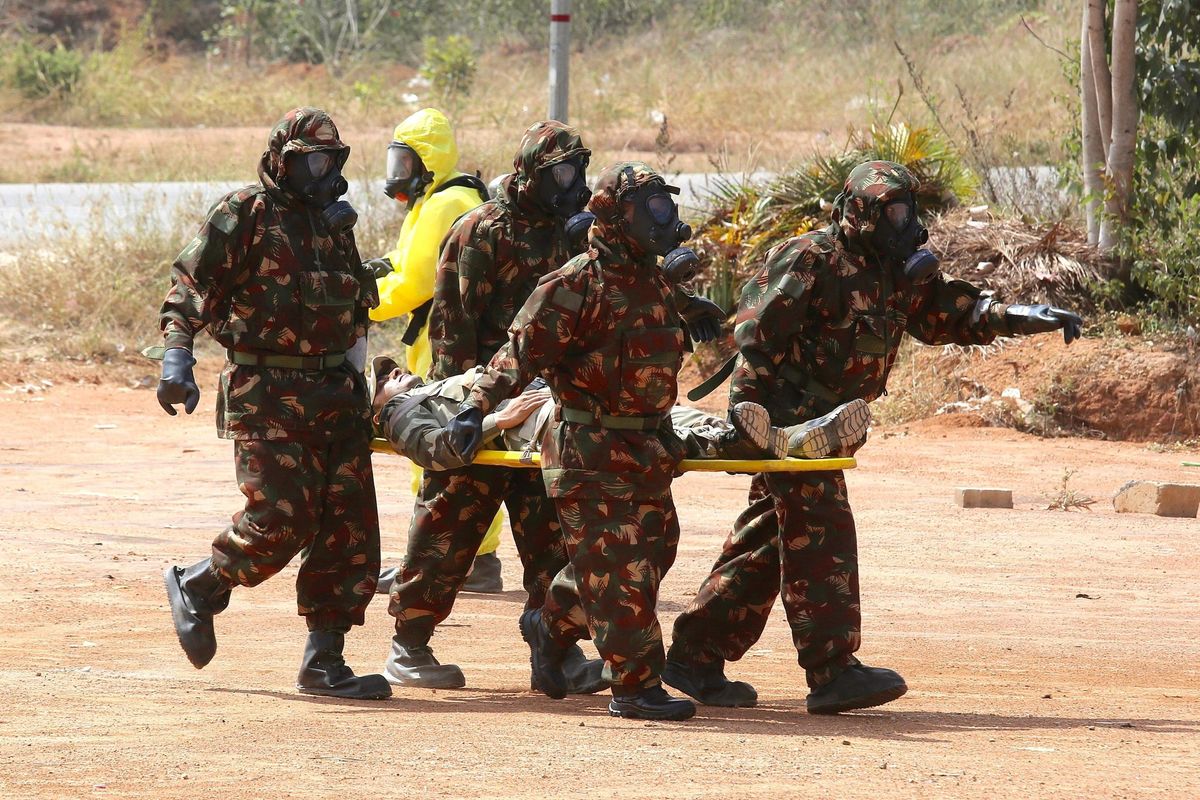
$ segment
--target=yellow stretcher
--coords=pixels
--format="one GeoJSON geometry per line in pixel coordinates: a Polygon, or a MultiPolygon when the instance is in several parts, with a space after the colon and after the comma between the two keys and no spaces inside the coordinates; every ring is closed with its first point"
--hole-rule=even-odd
{"type": "MultiPolygon", "coordinates": [[[[680,470],[685,471],[747,473],[828,471],[853,469],[858,465],[853,457],[840,458],[803,459],[795,458],[754,460],[686,459],[680,463],[680,470]]],[[[473,463],[479,465],[536,469],[540,468],[540,455],[535,452],[485,450],[478,451],[473,463]]],[[[387,439],[376,438],[372,443],[373,451],[396,454],[387,439]]]]}

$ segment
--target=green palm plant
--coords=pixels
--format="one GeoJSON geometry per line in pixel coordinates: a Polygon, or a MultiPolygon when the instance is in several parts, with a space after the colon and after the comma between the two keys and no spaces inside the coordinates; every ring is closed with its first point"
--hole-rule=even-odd
{"type": "Polygon", "coordinates": [[[743,283],[756,271],[771,246],[829,222],[832,204],[853,167],[866,160],[888,160],[904,165],[922,182],[917,198],[923,210],[939,212],[975,196],[979,181],[942,135],[930,128],[897,124],[875,125],[853,139],[845,152],[818,156],[760,186],[733,178],[715,179],[705,198],[709,210],[691,243],[701,258],[702,269],[695,283],[698,290],[725,308],[733,308],[743,283]]]}

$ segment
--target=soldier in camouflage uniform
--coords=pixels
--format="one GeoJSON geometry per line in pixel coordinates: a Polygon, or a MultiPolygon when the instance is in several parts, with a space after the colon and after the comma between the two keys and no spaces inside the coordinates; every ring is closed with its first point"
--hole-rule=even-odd
{"type": "Polygon", "coordinates": [[[686,720],[696,709],[690,701],[671,698],[662,688],[663,645],[655,608],[659,583],[675,559],[679,528],[669,486],[686,451],[670,424],[669,413],[677,396],[677,377],[687,341],[673,288],[658,267],[657,256],[669,253],[691,232],[681,222],[664,180],[641,162],[623,162],[603,170],[589,207],[596,217],[589,234],[590,249],[541,281],[512,324],[508,343],[491,359],[488,372],[476,381],[468,401],[449,427],[461,433],[462,451],[469,455],[479,443],[484,415],[539,374],[548,382],[558,403],[554,424],[542,442],[542,473],[562,524],[572,562],[555,577],[542,610],[529,610],[521,618],[521,630],[530,647],[535,684],[550,697],[563,697],[566,690],[561,664],[565,650],[581,638],[593,638],[612,680],[612,715],[686,720]]]}
{"type": "Polygon", "coordinates": [[[369,309],[378,301],[373,275],[362,267],[351,228],[356,217],[350,205],[337,199],[347,187],[341,172],[349,153],[329,115],[315,108],[298,108],[285,115],[271,132],[258,169],[259,183],[231,192],[214,205],[200,230],[172,266],[172,286],[160,311],[165,349],[158,399],[172,416],[178,402],[191,414],[200,396],[192,371],[192,339],[204,329],[228,351],[217,402],[218,435],[233,440],[237,479],[247,503],[213,543],[211,556],[188,568],[167,567],[165,582],[179,640],[192,664],[202,669],[216,653],[213,616],[226,608],[233,586],[257,586],[302,554],[297,584],[298,606],[310,632],[297,683],[301,692],[370,699],[390,697],[390,686],[381,675],[355,676],[342,657],[345,632],[362,622],[379,570],[379,531],[370,453],[370,404],[360,366],[349,363],[347,353],[367,332],[369,309]]]}
{"type": "MultiPolygon", "coordinates": [[[[429,319],[429,337],[434,358],[430,379],[439,380],[462,374],[477,364],[486,364],[504,340],[508,324],[541,277],[570,259],[564,225],[588,200],[585,172],[590,154],[574,128],[549,120],[526,130],[514,162],[514,173],[506,177],[496,198],[471,210],[458,219],[442,244],[429,319]]],[[[536,472],[476,466],[425,474],[414,509],[406,556],[390,592],[389,613],[396,618],[396,631],[385,670],[393,684],[434,688],[465,686],[465,677],[455,664],[439,664],[428,644],[436,626],[449,615],[493,516],[506,504],[514,537],[523,565],[528,607],[540,607],[545,587],[566,561],[560,526],[536,472]]],[[[588,666],[581,650],[573,653],[573,691],[596,691],[604,688],[598,662],[588,666]]]]}
{"type": "MultiPolygon", "coordinates": [[[[787,240],[769,251],[764,267],[743,289],[734,333],[739,350],[729,402],[754,401],[766,406],[775,425],[789,425],[821,414],[853,397],[871,401],[882,394],[905,333],[927,344],[987,344],[997,337],[1062,329],[1068,344],[1080,334],[1081,318],[1060,308],[1000,304],[969,284],[941,273],[932,252],[919,248],[928,238],[917,217],[918,182],[907,169],[891,162],[868,162],[855,167],[835,202],[830,227],[787,240]]],[[[664,681],[703,702],[721,706],[753,705],[757,695],[748,684],[725,679],[724,661],[739,659],[761,634],[773,602],[780,593],[810,691],[806,705],[811,713],[830,713],[882,704],[902,696],[907,686],[896,672],[861,665],[854,655],[860,644],[859,590],[855,530],[843,474],[836,472],[758,474],[752,481],[749,506],[737,520],[718,561],[687,610],[676,621],[664,681]]]]}

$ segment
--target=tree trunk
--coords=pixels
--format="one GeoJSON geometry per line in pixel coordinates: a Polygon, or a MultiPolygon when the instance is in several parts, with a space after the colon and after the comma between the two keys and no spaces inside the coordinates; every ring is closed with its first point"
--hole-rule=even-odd
{"type": "Polygon", "coordinates": [[[1084,192],[1084,204],[1089,244],[1095,245],[1099,242],[1100,226],[1100,201],[1103,195],[1103,182],[1104,154],[1097,108],[1095,80],[1091,62],[1089,39],[1089,4],[1085,2],[1082,14],[1082,29],[1080,47],[1080,71],[1081,125],[1082,140],[1081,169],[1084,192]]]}
{"type": "Polygon", "coordinates": [[[1105,215],[1101,226],[1100,247],[1105,250],[1112,250],[1120,240],[1121,229],[1128,219],[1139,112],[1134,84],[1137,7],[1136,0],[1116,0],[1113,21],[1112,80],[1113,118],[1111,140],[1107,154],[1105,215]]]}
{"type": "Polygon", "coordinates": [[[1108,45],[1106,33],[1106,0],[1087,0],[1086,12],[1087,16],[1087,35],[1101,139],[1103,149],[1106,154],[1109,148],[1112,126],[1112,79],[1108,61],[1108,45]]]}

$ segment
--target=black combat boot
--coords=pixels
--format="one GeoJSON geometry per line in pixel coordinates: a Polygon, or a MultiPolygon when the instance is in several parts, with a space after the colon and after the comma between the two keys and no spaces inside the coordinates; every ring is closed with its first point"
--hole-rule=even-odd
{"type": "Polygon", "coordinates": [[[458,688],[465,686],[465,676],[457,665],[452,664],[442,665],[434,656],[428,644],[413,646],[402,643],[397,635],[392,638],[392,648],[385,667],[386,679],[394,685],[435,689],[458,688]]]}
{"type": "Polygon", "coordinates": [[[391,589],[399,574],[399,568],[395,567],[382,570],[379,574],[376,590],[376,594],[390,594],[391,589]]]}
{"type": "Polygon", "coordinates": [[[178,639],[190,662],[198,669],[207,665],[214,657],[217,647],[213,622],[213,616],[226,609],[230,600],[231,586],[218,577],[212,569],[211,558],[207,558],[187,568],[168,566],[164,572],[164,580],[174,624],[178,639]]]}
{"type": "Polygon", "coordinates": [[[477,555],[462,587],[464,591],[480,593],[503,593],[503,586],[501,568],[501,561],[494,552],[481,555],[477,555]]]}
{"type": "MultiPolygon", "coordinates": [[[[604,659],[588,659],[577,643],[565,649],[562,661],[562,667],[566,682],[567,694],[593,694],[610,688],[612,682],[604,676],[604,659]]],[[[538,689],[537,685],[531,688],[538,689]]]]}
{"type": "Polygon", "coordinates": [[[754,707],[757,701],[757,692],[750,684],[740,681],[729,681],[724,674],[724,659],[719,659],[711,663],[703,664],[674,660],[667,660],[662,676],[663,682],[683,692],[703,704],[722,707],[754,707]]]}
{"type": "Polygon", "coordinates": [[[344,632],[338,630],[310,631],[297,680],[297,689],[302,693],[354,699],[383,699],[392,696],[391,688],[387,680],[381,675],[376,674],[356,676],[343,658],[344,632]]]}
{"type": "Polygon", "coordinates": [[[608,707],[609,715],[623,718],[679,721],[691,718],[696,712],[696,706],[689,700],[671,697],[659,684],[653,687],[643,689],[631,694],[617,693],[621,690],[614,688],[614,695],[608,707]]]}
{"type": "Polygon", "coordinates": [[[879,706],[903,696],[907,691],[906,682],[897,672],[888,669],[868,667],[855,660],[828,683],[811,691],[807,698],[807,711],[813,714],[834,714],[845,711],[879,706]]]}
{"type": "Polygon", "coordinates": [[[567,681],[563,669],[563,661],[567,649],[553,641],[541,615],[540,609],[526,610],[521,616],[519,622],[522,637],[530,647],[531,685],[552,699],[563,699],[567,693],[567,681]]]}

